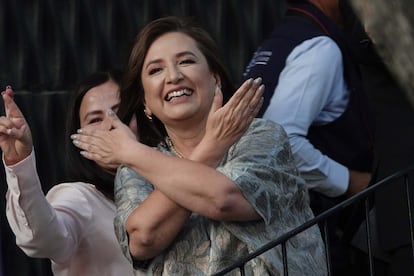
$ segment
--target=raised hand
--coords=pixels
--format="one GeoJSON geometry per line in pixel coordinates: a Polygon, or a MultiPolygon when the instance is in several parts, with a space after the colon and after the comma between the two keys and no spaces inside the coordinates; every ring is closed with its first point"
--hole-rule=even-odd
{"type": "Polygon", "coordinates": [[[108,110],[106,118],[102,123],[102,129],[94,129],[86,127],[79,130],[77,134],[70,135],[74,145],[82,150],[81,153],[85,158],[95,161],[99,164],[107,168],[115,168],[124,162],[123,157],[124,149],[128,152],[128,143],[137,141],[137,137],[127,125],[123,124],[112,110],[108,110]]]}
{"type": "Polygon", "coordinates": [[[244,82],[241,86],[224,106],[222,106],[222,93],[218,86],[216,90],[216,95],[208,119],[206,129],[207,134],[213,134],[216,138],[228,140],[233,144],[246,130],[259,111],[263,102],[262,98],[264,87],[261,83],[262,79],[258,78],[254,80],[250,79],[244,82]]]}
{"type": "MultiPolygon", "coordinates": [[[[258,78],[254,80],[250,79],[245,81],[224,106],[222,106],[222,92],[217,85],[215,95],[211,109],[208,118],[206,126],[206,133],[202,141],[193,153],[199,155],[208,156],[210,165],[217,166],[225,153],[245,132],[261,108],[263,101],[263,97],[264,85],[261,85],[262,78],[258,78]]],[[[201,160],[205,163],[205,159],[201,160]]]]}
{"type": "Polygon", "coordinates": [[[31,131],[21,111],[14,101],[13,96],[13,89],[8,85],[5,90],[1,93],[3,98],[6,116],[0,116],[0,146],[3,152],[6,165],[12,165],[24,159],[31,153],[33,145],[31,131]]]}

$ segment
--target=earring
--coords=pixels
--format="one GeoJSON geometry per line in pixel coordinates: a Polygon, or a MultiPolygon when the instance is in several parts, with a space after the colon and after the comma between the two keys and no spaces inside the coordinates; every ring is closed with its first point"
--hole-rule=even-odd
{"type": "Polygon", "coordinates": [[[145,116],[147,117],[150,122],[154,121],[153,120],[152,116],[148,114],[146,109],[144,109],[145,116]]]}

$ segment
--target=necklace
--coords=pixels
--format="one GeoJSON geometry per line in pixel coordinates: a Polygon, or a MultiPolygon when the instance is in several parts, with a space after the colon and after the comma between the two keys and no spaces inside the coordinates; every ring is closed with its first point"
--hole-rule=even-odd
{"type": "Polygon", "coordinates": [[[166,140],[169,147],[174,153],[177,157],[181,158],[185,158],[184,157],[174,146],[172,140],[168,137],[167,136],[166,140]]]}

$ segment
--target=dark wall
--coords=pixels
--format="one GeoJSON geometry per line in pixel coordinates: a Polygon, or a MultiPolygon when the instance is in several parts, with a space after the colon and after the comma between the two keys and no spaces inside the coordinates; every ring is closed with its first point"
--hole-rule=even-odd
{"type": "Polygon", "coordinates": [[[16,89],[43,90],[63,90],[70,86],[88,73],[112,66],[121,66],[127,56],[131,40],[144,24],[157,17],[168,15],[195,16],[204,27],[211,32],[218,43],[223,46],[224,57],[230,68],[234,79],[238,78],[249,56],[263,36],[271,30],[283,7],[283,0],[176,0],[172,1],[162,0],[115,0],[73,0],[69,1],[35,0],[30,1],[18,0],[1,0],[0,5],[0,69],[0,84],[12,83],[16,89]]]}
{"type": "MultiPolygon", "coordinates": [[[[0,0],[0,87],[2,91],[7,84],[12,85],[16,93],[16,100],[22,109],[32,129],[40,178],[45,192],[62,178],[63,166],[61,160],[63,155],[64,123],[68,93],[74,84],[91,72],[116,67],[121,68],[125,62],[133,38],[144,24],[155,18],[168,15],[193,16],[209,31],[221,47],[223,56],[234,82],[238,83],[244,68],[260,41],[269,33],[277,22],[284,8],[284,0],[115,0],[72,0],[68,1],[52,0],[0,0]]],[[[1,242],[4,267],[4,275],[50,275],[49,263],[45,260],[37,260],[26,257],[20,249],[15,246],[15,238],[9,227],[5,215],[5,202],[4,198],[7,188],[4,178],[4,170],[0,171],[1,180],[0,193],[3,197],[0,208],[1,242]]],[[[4,114],[3,107],[0,103],[0,112],[4,114]]]]}

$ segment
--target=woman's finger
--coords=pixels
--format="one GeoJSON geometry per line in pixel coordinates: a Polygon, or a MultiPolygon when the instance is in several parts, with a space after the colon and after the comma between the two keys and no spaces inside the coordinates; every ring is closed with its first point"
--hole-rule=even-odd
{"type": "Polygon", "coordinates": [[[218,85],[216,85],[214,99],[213,97],[213,102],[211,107],[209,116],[210,116],[216,112],[216,111],[222,107],[223,99],[223,95],[221,89],[218,85]]]}
{"type": "Polygon", "coordinates": [[[259,87],[260,87],[262,81],[261,77],[257,78],[248,85],[242,87],[235,93],[239,96],[234,98],[234,106],[232,107],[234,110],[235,114],[243,114],[243,115],[250,110],[255,109],[255,103],[257,103],[257,100],[252,102],[253,99],[257,98],[257,93],[260,93],[259,87]]]}

